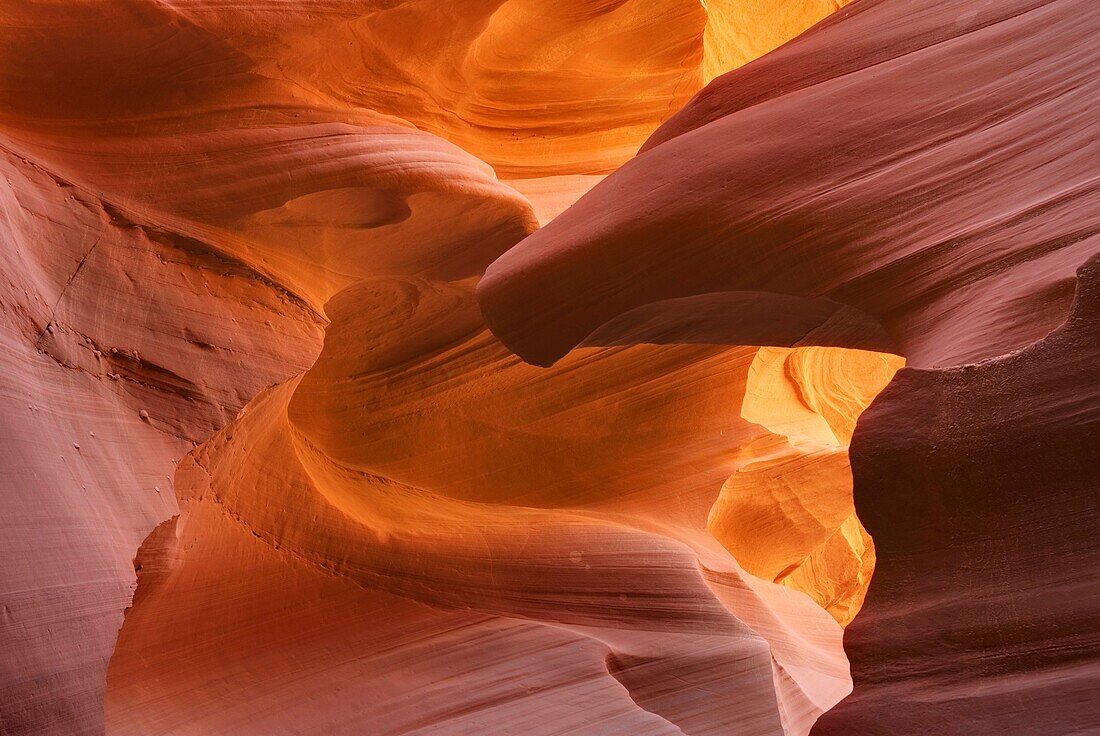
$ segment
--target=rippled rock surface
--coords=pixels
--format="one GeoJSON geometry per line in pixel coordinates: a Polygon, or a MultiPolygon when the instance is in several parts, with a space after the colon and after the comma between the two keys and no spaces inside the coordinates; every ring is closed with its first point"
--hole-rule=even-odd
{"type": "Polygon", "coordinates": [[[535,0],[194,2],[0,2],[0,734],[206,736],[223,734],[530,735],[1086,734],[1100,729],[1098,488],[1100,403],[1100,149],[1093,119],[1100,97],[1100,7],[1090,0],[708,0],[535,0]]]}

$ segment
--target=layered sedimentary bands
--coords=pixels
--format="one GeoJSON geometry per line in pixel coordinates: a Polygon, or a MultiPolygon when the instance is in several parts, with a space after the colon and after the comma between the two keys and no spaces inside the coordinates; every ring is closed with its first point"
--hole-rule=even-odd
{"type": "Polygon", "coordinates": [[[1100,5],[1091,0],[570,0],[197,2],[0,0],[0,734],[163,736],[306,734],[742,735],[1091,734],[1100,729],[1100,135],[1100,5]]]}

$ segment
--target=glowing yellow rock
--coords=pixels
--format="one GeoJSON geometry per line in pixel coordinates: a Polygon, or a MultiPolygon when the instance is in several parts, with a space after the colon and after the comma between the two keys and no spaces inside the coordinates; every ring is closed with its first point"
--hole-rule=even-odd
{"type": "Polygon", "coordinates": [[[745,448],[746,459],[726,482],[708,520],[708,528],[748,572],[807,594],[830,612],[841,625],[849,623],[861,607],[874,567],[874,544],[857,519],[852,500],[852,479],[847,449],[857,418],[905,361],[894,355],[834,348],[811,347],[794,349],[760,348],[751,366],[741,416],[774,432],[770,446],[745,448]]]}

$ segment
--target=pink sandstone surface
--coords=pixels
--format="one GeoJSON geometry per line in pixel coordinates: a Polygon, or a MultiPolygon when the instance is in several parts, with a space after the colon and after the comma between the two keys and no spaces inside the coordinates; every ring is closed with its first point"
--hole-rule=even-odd
{"type": "Polygon", "coordinates": [[[1088,734],[1100,730],[1100,549],[1095,540],[1100,480],[1100,147],[1092,118],[1100,97],[1100,7],[1089,0],[659,0],[282,1],[256,4],[131,0],[107,3],[0,0],[0,735],[577,735],[1088,734]]]}

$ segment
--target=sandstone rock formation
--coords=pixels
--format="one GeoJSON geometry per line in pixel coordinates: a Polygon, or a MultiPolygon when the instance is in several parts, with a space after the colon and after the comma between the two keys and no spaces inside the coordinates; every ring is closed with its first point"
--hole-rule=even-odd
{"type": "MultiPolygon", "coordinates": [[[[851,448],[857,513],[873,538],[878,565],[866,605],[844,638],[853,663],[855,694],[821,719],[814,734],[1087,733],[1100,727],[1096,625],[1100,612],[1090,573],[1099,559],[1085,529],[1096,520],[1096,324],[1091,265],[1074,274],[1097,249],[1097,142],[1083,118],[1100,93],[1094,72],[1100,56],[1094,37],[1100,18],[1094,4],[1078,2],[930,3],[858,2],[771,55],[708,86],[654,135],[639,154],[549,225],[494,262],[478,288],[488,322],[505,343],[531,361],[547,365],[578,344],[709,339],[742,342],[774,324],[772,344],[888,346],[909,362],[858,423],[851,448]],[[699,320],[715,304],[750,305],[758,301],[765,309],[739,308],[741,319],[699,320]]],[[[768,474],[780,459],[765,459],[763,479],[731,478],[714,510],[731,509],[713,528],[748,532],[733,554],[756,574],[785,576],[812,529],[819,539],[843,514],[776,513],[784,498],[800,498],[798,481],[774,487],[768,474]],[[759,554],[752,542],[768,537],[778,518],[796,530],[774,554],[759,554]]]]}
{"type": "MultiPolygon", "coordinates": [[[[1073,272],[1095,248],[1095,141],[1081,118],[1096,94],[1093,4],[1072,2],[936,3],[887,2],[858,3],[757,63],[713,82],[656,133],[639,154],[548,226],[523,242],[491,267],[479,290],[489,323],[505,343],[534,363],[549,363],[611,321],[645,309],[682,322],[701,300],[765,293],[769,314],[782,328],[775,341],[885,348],[873,325],[885,329],[893,350],[919,366],[950,365],[998,355],[1039,339],[1062,321],[1073,295],[1073,272]],[[1059,38],[1058,44],[1030,32],[1038,24],[1059,38]],[[823,310],[823,299],[833,304],[835,318],[823,310]],[[841,330],[857,334],[820,336],[841,330]]],[[[729,343],[760,336],[755,319],[726,325],[729,343]]]]}
{"type": "Polygon", "coordinates": [[[1076,299],[1067,322],[1042,339],[1018,351],[982,362],[942,370],[903,370],[862,419],[851,446],[858,514],[875,539],[878,561],[865,609],[844,636],[856,685],[853,696],[819,722],[813,734],[1032,733],[1090,733],[1100,724],[1098,640],[1100,585],[1091,573],[1100,558],[1093,536],[1099,478],[1096,438],[1100,415],[1100,258],[1094,256],[1079,270],[1076,299]]]}
{"type": "Polygon", "coordinates": [[[258,5],[150,0],[0,2],[0,734],[750,734],[1087,733],[1099,727],[1096,564],[1097,288],[1098,147],[1089,116],[1098,98],[1100,12],[1088,0],[857,0],[707,0],[375,2],[288,0],[258,5]]]}

